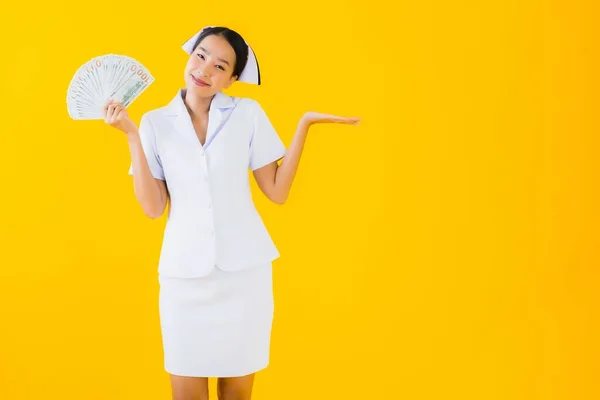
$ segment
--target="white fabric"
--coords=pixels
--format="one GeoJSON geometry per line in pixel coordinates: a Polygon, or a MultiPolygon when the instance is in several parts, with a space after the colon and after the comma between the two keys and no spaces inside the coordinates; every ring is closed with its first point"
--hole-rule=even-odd
{"type": "MultiPolygon", "coordinates": [[[[255,99],[231,97],[220,91],[213,99],[210,108],[206,143],[203,147],[198,139],[183,100],[186,89],[181,89],[168,105],[145,113],[139,123],[143,149],[154,177],[166,181],[171,199],[171,208],[166,224],[158,269],[159,273],[165,276],[184,278],[195,278],[207,276],[216,268],[226,271],[239,270],[273,261],[280,256],[278,251],[253,203],[249,185],[248,168],[254,170],[283,157],[286,149],[262,107],[255,99]]],[[[132,164],[128,174],[133,175],[132,164]]]]}
{"type": "Polygon", "coordinates": [[[160,288],[159,302],[164,356],[164,368],[169,373],[182,376],[203,377],[227,377],[242,376],[256,372],[267,367],[269,363],[270,342],[274,308],[271,263],[231,273],[214,270],[210,276],[202,278],[184,279],[159,276],[160,288]]]}
{"type": "MultiPolygon", "coordinates": [[[[159,156],[157,152],[156,137],[148,119],[147,114],[144,114],[141,118],[139,129],[140,137],[150,171],[156,179],[165,180],[164,174],[159,156]]],[[[133,175],[133,166],[130,165],[129,175],[133,175]]]]}

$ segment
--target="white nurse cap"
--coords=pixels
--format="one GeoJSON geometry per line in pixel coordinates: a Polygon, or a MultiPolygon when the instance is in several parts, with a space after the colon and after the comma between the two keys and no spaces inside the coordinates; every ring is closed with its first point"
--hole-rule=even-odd
{"type": "MultiPolygon", "coordinates": [[[[251,48],[246,41],[246,45],[248,46],[248,58],[247,63],[244,69],[239,76],[238,81],[254,84],[261,85],[260,73],[258,63],[254,53],[251,48]]],[[[185,42],[182,47],[186,52],[191,55],[194,49],[193,47],[197,39],[205,29],[214,27],[213,25],[205,27],[185,42]]]]}

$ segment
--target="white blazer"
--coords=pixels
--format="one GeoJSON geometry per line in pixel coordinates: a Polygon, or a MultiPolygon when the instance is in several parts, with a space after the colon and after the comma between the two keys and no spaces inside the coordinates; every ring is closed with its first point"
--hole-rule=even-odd
{"type": "MultiPolygon", "coordinates": [[[[258,102],[252,99],[231,97],[219,91],[213,99],[210,107],[207,137],[204,146],[200,144],[183,100],[185,89],[180,89],[169,105],[143,113],[139,129],[142,145],[153,177],[166,181],[170,197],[171,205],[164,232],[158,270],[161,275],[184,278],[208,276],[214,268],[229,271],[238,270],[275,260],[280,255],[252,201],[248,169],[254,170],[283,157],[286,149],[266,114],[258,102]]],[[[130,164],[129,174],[133,176],[133,168],[130,164]]]]}

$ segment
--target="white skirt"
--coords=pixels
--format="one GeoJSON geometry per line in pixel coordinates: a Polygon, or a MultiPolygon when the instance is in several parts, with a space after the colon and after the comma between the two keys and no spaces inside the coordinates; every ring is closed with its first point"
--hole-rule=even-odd
{"type": "Polygon", "coordinates": [[[233,272],[226,272],[216,269],[207,277],[187,279],[160,276],[159,308],[164,357],[164,368],[170,374],[195,377],[230,377],[247,375],[265,368],[269,362],[270,344],[274,307],[272,284],[272,263],[233,272]]]}

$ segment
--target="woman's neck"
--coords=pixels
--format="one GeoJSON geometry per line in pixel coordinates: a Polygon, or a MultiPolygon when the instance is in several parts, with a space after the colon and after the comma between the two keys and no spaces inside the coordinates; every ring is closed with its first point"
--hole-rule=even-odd
{"type": "Polygon", "coordinates": [[[208,97],[200,97],[190,94],[188,90],[184,88],[183,95],[184,103],[190,115],[194,116],[199,115],[204,115],[208,114],[210,107],[211,102],[214,96],[208,97]]]}

